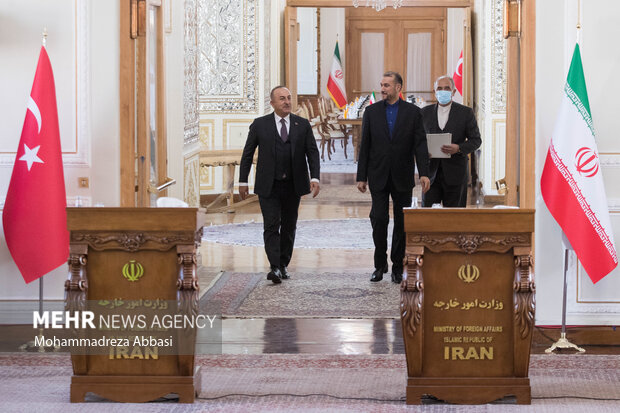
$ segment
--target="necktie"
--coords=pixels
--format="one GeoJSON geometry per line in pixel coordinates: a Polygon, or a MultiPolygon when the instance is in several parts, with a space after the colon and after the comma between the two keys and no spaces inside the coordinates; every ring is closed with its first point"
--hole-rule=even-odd
{"type": "Polygon", "coordinates": [[[282,124],[280,132],[280,135],[283,142],[287,142],[288,138],[288,133],[285,119],[281,119],[281,124],[282,124]]]}

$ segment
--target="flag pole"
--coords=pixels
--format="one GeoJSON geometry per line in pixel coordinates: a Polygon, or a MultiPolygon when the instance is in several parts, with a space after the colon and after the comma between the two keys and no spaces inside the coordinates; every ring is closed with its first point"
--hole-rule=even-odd
{"type": "MultiPolygon", "coordinates": [[[[39,277],[38,282],[39,280],[39,314],[40,316],[43,312],[43,277],[39,277]]],[[[47,36],[48,36],[47,29],[46,27],[43,28],[42,37],[42,46],[46,48],[47,36]]],[[[40,329],[39,333],[42,337],[43,333],[42,329],[40,329]]],[[[44,351],[44,348],[39,348],[40,352],[44,351]]]]}
{"type": "Polygon", "coordinates": [[[556,348],[561,349],[567,349],[569,348],[577,350],[580,352],[584,352],[586,350],[570,342],[566,337],[566,314],[567,292],[567,275],[569,264],[569,252],[573,250],[573,249],[564,232],[562,232],[563,237],[564,255],[564,275],[563,292],[562,315],[561,337],[550,347],[544,351],[547,353],[552,353],[556,348]]]}

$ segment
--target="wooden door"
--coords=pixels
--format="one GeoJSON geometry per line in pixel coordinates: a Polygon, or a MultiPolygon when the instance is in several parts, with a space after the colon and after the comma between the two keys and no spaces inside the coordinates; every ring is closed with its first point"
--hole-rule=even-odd
{"type": "Polygon", "coordinates": [[[299,26],[297,20],[297,7],[285,7],[284,17],[285,65],[285,85],[290,90],[292,99],[291,104],[293,110],[297,109],[297,43],[299,39],[299,26]]]}
{"type": "Polygon", "coordinates": [[[382,73],[389,70],[399,72],[404,78],[404,96],[408,93],[418,95],[424,91],[426,100],[434,96],[430,93],[435,79],[444,72],[446,57],[446,41],[445,36],[446,18],[446,8],[417,8],[387,9],[379,13],[371,9],[362,8],[346,10],[347,42],[346,77],[347,95],[351,99],[361,95],[380,91],[379,84],[382,73]],[[423,70],[419,70],[418,54],[421,50],[425,50],[423,70]]]}
{"type": "Polygon", "coordinates": [[[396,58],[393,46],[398,35],[389,21],[369,20],[352,20],[347,23],[347,52],[345,80],[349,101],[362,94],[367,94],[379,90],[380,75],[387,70],[397,71],[400,66],[400,59],[396,58]]]}
{"type": "Polygon", "coordinates": [[[158,197],[166,194],[165,188],[176,181],[167,177],[167,152],[165,110],[165,88],[163,30],[163,11],[161,7],[161,0],[121,0],[121,10],[127,10],[121,17],[121,70],[120,81],[121,111],[120,115],[121,129],[121,206],[136,206],[141,207],[154,206],[158,197]]]}
{"type": "Polygon", "coordinates": [[[445,31],[445,20],[436,19],[420,20],[402,21],[402,41],[403,49],[396,53],[403,58],[403,69],[402,74],[405,84],[403,96],[412,95],[421,97],[428,101],[434,101],[433,85],[436,78],[445,73],[447,46],[445,31]],[[428,56],[419,56],[424,53],[428,56]]]}

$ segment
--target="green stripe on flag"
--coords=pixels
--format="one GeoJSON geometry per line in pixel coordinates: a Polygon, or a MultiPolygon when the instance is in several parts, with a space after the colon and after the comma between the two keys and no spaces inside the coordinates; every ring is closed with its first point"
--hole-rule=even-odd
{"type": "Polygon", "coordinates": [[[591,131],[593,136],[595,135],[591,115],[587,91],[580,52],[579,44],[576,44],[567,78],[567,82],[564,89],[568,98],[570,99],[582,116],[591,131]]]}
{"type": "Polygon", "coordinates": [[[339,50],[338,41],[336,42],[335,51],[334,53],[337,59],[340,64],[341,60],[339,50]]]}

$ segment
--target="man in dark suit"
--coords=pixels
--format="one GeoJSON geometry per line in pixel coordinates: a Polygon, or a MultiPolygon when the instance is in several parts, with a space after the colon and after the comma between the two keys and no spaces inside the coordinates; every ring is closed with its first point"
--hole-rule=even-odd
{"type": "Polygon", "coordinates": [[[431,184],[431,188],[423,197],[423,206],[429,207],[437,203],[443,203],[443,207],[465,207],[467,198],[468,164],[468,154],[476,150],[481,144],[480,132],[472,109],[452,101],[455,91],[453,79],[448,76],[441,76],[435,82],[435,93],[439,103],[427,106],[422,109],[426,133],[451,133],[451,144],[442,146],[441,151],[451,156],[447,158],[431,159],[429,169],[431,184]]]}
{"type": "Polygon", "coordinates": [[[255,119],[251,125],[240,163],[239,186],[240,198],[245,199],[248,195],[248,177],[252,164],[255,151],[258,146],[254,192],[258,195],[264,222],[264,246],[271,267],[267,279],[278,285],[282,280],[290,278],[287,267],[292,257],[300,197],[311,192],[315,198],[320,190],[319,180],[320,172],[319,153],[311,127],[307,120],[291,113],[291,93],[285,86],[278,86],[271,90],[270,98],[274,113],[255,119]],[[307,176],[309,169],[312,180],[307,176]]]}
{"type": "Polygon", "coordinates": [[[370,214],[375,249],[374,262],[375,269],[370,280],[374,282],[380,281],[388,270],[387,255],[387,238],[389,219],[389,198],[392,197],[394,221],[391,252],[392,270],[392,281],[399,284],[402,280],[405,242],[403,207],[411,207],[416,162],[423,191],[427,191],[430,185],[428,174],[428,149],[420,111],[416,106],[400,99],[399,95],[402,89],[402,77],[396,72],[385,72],[381,82],[381,92],[383,100],[367,107],[363,116],[362,135],[357,172],[357,188],[364,193],[370,187],[372,202],[370,214]]]}

